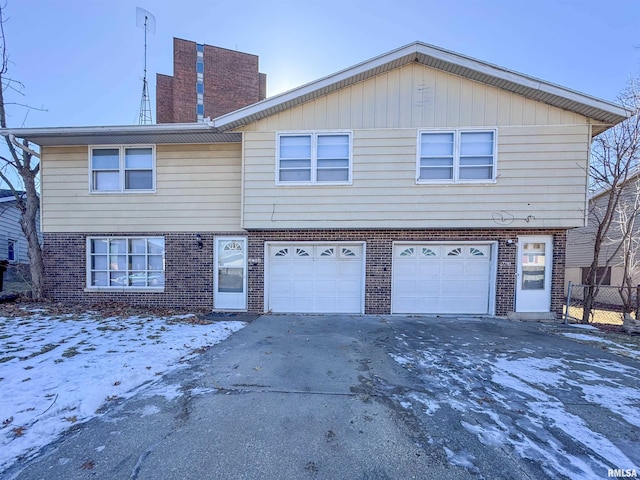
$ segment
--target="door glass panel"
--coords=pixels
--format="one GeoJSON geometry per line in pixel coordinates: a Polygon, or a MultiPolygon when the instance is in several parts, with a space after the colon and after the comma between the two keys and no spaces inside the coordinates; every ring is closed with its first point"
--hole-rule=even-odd
{"type": "Polygon", "coordinates": [[[225,293],[243,293],[244,289],[244,251],[243,242],[238,241],[220,240],[218,244],[218,292],[225,293]]]}
{"type": "Polygon", "coordinates": [[[523,245],[522,262],[522,290],[544,290],[545,286],[546,264],[545,251],[546,243],[526,243],[523,245]]]}

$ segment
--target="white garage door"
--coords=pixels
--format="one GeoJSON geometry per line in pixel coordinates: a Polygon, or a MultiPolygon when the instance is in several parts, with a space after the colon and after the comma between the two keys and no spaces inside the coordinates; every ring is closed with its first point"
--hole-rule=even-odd
{"type": "Polygon", "coordinates": [[[494,289],[492,279],[492,245],[488,244],[413,244],[394,244],[392,306],[393,313],[489,314],[492,307],[490,299],[494,289]]]}
{"type": "Polygon", "coordinates": [[[267,311],[286,313],[363,313],[364,275],[364,249],[362,244],[327,244],[298,243],[289,245],[281,244],[267,244],[268,265],[266,269],[265,302],[267,311]]]}

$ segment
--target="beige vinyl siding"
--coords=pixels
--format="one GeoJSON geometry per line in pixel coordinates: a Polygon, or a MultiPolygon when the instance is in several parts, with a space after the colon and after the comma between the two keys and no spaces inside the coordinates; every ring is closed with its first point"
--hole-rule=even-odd
{"type": "Polygon", "coordinates": [[[416,184],[417,129],[353,129],[353,184],[349,186],[275,186],[275,132],[245,132],[245,174],[244,227],[248,229],[261,228],[504,228],[511,227],[550,228],[583,226],[589,139],[589,125],[562,126],[498,126],[497,182],[482,184],[416,184]]]}
{"type": "Polygon", "coordinates": [[[240,130],[249,131],[270,131],[300,129],[360,129],[484,127],[500,125],[541,125],[586,124],[588,119],[580,115],[528,99],[516,94],[417,64],[411,64],[382,74],[248,125],[240,130]]]}
{"type": "Polygon", "coordinates": [[[245,149],[243,227],[248,228],[391,228],[503,228],[512,227],[567,228],[583,226],[590,140],[589,120],[585,117],[525,98],[516,94],[413,63],[385,73],[253,123],[243,128],[245,149]],[[417,135],[419,130],[432,128],[497,128],[497,182],[482,184],[416,184],[417,135]],[[298,130],[353,130],[352,186],[275,186],[276,132],[298,130]]]}
{"type": "Polygon", "coordinates": [[[216,144],[212,145],[157,145],[156,150],[156,192],[140,194],[129,193],[89,194],[89,168],[87,147],[48,147],[43,149],[42,224],[44,232],[169,232],[192,231],[236,231],[240,229],[241,177],[241,144],[216,144]]]}

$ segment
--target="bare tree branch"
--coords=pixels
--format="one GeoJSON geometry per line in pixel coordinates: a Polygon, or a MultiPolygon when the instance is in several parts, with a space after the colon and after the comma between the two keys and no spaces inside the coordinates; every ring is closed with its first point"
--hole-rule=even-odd
{"type": "Polygon", "coordinates": [[[636,242],[633,237],[635,230],[635,221],[640,211],[640,190],[634,187],[640,175],[640,80],[633,79],[619,97],[619,103],[633,113],[628,119],[597,136],[592,143],[590,174],[592,191],[601,192],[592,198],[589,215],[596,228],[593,237],[593,258],[587,274],[587,290],[582,322],[587,322],[596,296],[605,277],[598,278],[598,269],[604,267],[610,267],[620,261],[623,266],[623,280],[626,290],[620,290],[626,310],[631,311],[632,292],[629,288],[632,282],[631,274],[635,269],[637,249],[632,248],[636,242]]]}
{"type": "MultiPolygon", "coordinates": [[[[25,140],[21,142],[11,135],[5,135],[5,142],[9,152],[9,156],[0,156],[0,164],[4,164],[0,169],[0,179],[9,186],[16,200],[16,205],[21,212],[20,225],[27,241],[32,288],[32,297],[38,300],[44,297],[44,266],[41,246],[37,226],[37,221],[39,209],[39,198],[36,186],[36,181],[40,168],[40,162],[32,162],[33,158],[39,159],[40,155],[37,151],[30,147],[29,142],[25,140]],[[24,190],[18,190],[6,172],[6,168],[13,169],[22,182],[24,190]]],[[[0,8],[0,79],[0,127],[7,128],[7,112],[5,100],[5,90],[10,90],[22,94],[23,84],[5,76],[8,70],[8,64],[9,60],[4,31],[4,11],[6,4],[2,4],[0,8]],[[16,85],[20,87],[20,91],[16,90],[16,85]]],[[[11,105],[27,108],[27,112],[34,108],[18,103],[11,103],[11,105]]]]}

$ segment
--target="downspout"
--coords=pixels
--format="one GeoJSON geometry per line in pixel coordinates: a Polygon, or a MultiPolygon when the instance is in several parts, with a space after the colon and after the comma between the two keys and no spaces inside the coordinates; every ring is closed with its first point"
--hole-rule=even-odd
{"type": "Polygon", "coordinates": [[[246,167],[245,154],[245,148],[246,136],[245,131],[241,132],[242,136],[241,149],[241,195],[240,202],[241,200],[240,211],[240,228],[245,230],[244,219],[245,193],[245,171],[246,167]]]}
{"type": "Polygon", "coordinates": [[[37,157],[35,158],[40,158],[40,154],[29,148],[21,143],[17,141],[14,134],[9,134],[9,139],[13,145],[31,155],[37,157]]]}

